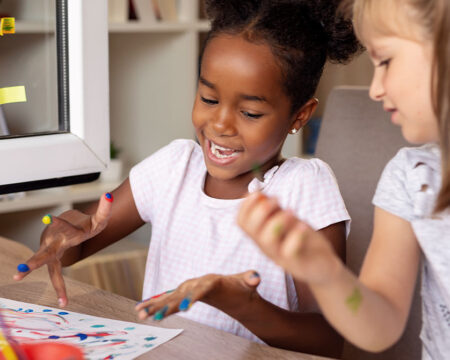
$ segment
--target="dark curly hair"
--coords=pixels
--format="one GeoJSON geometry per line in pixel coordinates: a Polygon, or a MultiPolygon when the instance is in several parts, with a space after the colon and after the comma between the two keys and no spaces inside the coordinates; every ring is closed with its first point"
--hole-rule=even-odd
{"type": "Polygon", "coordinates": [[[251,43],[267,43],[278,61],[284,78],[284,91],[291,100],[293,113],[299,109],[314,95],[325,64],[326,60],[337,63],[345,63],[351,60],[352,56],[362,49],[354,34],[351,20],[336,13],[340,0],[205,0],[206,13],[211,22],[211,29],[204,44],[203,52],[210,40],[221,34],[239,35],[244,37],[251,43]]]}

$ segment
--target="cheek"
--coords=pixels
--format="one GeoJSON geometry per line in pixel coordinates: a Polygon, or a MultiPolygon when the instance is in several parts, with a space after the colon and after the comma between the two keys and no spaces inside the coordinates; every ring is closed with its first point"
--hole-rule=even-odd
{"type": "Polygon", "coordinates": [[[193,126],[197,129],[197,128],[201,127],[202,123],[202,114],[201,105],[198,100],[197,97],[194,103],[192,111],[192,122],[193,126]]]}
{"type": "Polygon", "coordinates": [[[276,151],[284,141],[286,135],[286,131],[283,126],[265,126],[263,125],[257,129],[252,129],[247,131],[246,141],[246,145],[251,148],[258,152],[276,151]]]}

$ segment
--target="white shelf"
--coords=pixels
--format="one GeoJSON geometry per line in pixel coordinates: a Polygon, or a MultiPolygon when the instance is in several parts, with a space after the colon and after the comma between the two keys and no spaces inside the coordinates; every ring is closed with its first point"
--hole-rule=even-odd
{"type": "Polygon", "coordinates": [[[17,34],[50,34],[55,32],[55,23],[45,23],[21,21],[16,21],[15,26],[16,35],[17,34]]]}
{"type": "MultiPolygon", "coordinates": [[[[109,23],[109,33],[170,33],[183,32],[192,30],[200,32],[204,32],[209,31],[210,27],[209,21],[204,20],[200,21],[187,23],[188,22],[165,22],[145,23],[137,21],[131,21],[124,23],[109,23]]],[[[16,23],[16,34],[53,34],[55,30],[55,23],[38,23],[18,21],[16,23]]]]}
{"type": "Polygon", "coordinates": [[[120,183],[105,183],[98,181],[90,183],[71,186],[33,191],[27,192],[25,196],[17,199],[0,201],[0,213],[9,213],[28,210],[58,206],[61,204],[68,204],[86,202],[98,200],[101,195],[106,192],[111,191],[117,187],[120,183]]]}

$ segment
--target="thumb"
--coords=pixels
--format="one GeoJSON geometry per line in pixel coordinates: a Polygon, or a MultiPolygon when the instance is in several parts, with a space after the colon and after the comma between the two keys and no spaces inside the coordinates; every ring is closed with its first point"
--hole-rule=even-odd
{"type": "Polygon", "coordinates": [[[91,221],[92,231],[95,233],[102,230],[106,225],[111,215],[112,211],[112,204],[114,199],[112,193],[106,193],[100,198],[96,213],[92,216],[91,221]]]}
{"type": "Polygon", "coordinates": [[[244,281],[247,286],[251,288],[255,288],[259,285],[261,280],[260,276],[258,272],[254,270],[250,270],[244,273],[244,281]]]}

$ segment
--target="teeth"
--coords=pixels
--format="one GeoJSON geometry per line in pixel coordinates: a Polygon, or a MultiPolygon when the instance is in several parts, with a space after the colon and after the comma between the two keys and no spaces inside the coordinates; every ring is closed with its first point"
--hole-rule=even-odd
{"type": "Polygon", "coordinates": [[[222,147],[210,141],[211,147],[211,151],[216,157],[221,159],[234,157],[237,156],[238,156],[238,152],[231,149],[222,147]],[[219,150],[224,151],[234,151],[229,155],[221,154],[219,150]]]}

